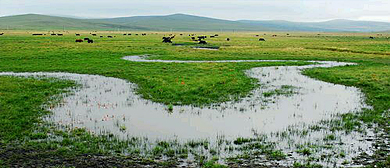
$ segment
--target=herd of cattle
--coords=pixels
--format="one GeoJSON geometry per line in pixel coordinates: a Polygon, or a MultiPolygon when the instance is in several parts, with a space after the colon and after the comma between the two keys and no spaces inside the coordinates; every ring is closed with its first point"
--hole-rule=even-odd
{"type": "MultiPolygon", "coordinates": [[[[202,35],[198,36],[195,34],[188,34],[188,35],[192,41],[198,42],[198,44],[207,44],[206,40],[208,37],[211,38],[215,38],[219,36],[220,35],[216,34],[208,36],[202,35]]],[[[176,36],[172,34],[168,34],[170,35],[166,37],[167,36],[162,37],[163,43],[172,43],[172,41],[175,37],[176,36]]],[[[89,38],[85,38],[83,39],[76,39],[75,42],[78,43],[84,42],[93,43],[95,42],[91,39],[89,38]]],[[[133,35],[137,36],[140,35],[144,36],[148,35],[146,33],[138,34],[125,33],[124,36],[129,36],[133,35]]],[[[52,36],[64,36],[64,34],[60,33],[56,33],[52,32],[51,34],[50,32],[48,33],[52,36]]],[[[260,41],[266,41],[266,39],[257,34],[258,35],[254,35],[259,38],[257,39],[260,41]]],[[[31,35],[36,36],[44,36],[47,34],[41,33],[34,33],[31,35]]],[[[113,38],[117,36],[109,35],[108,35],[105,37],[109,38],[113,38]]],[[[370,39],[374,39],[377,37],[371,36],[367,37],[370,39]]],[[[95,36],[99,36],[95,33],[90,33],[90,35],[95,36]]],[[[270,35],[273,37],[277,37],[279,35],[274,34],[270,35]]],[[[288,33],[286,33],[287,37],[293,37],[288,33]]],[[[230,37],[226,38],[226,41],[231,41],[230,37]]],[[[77,33],[76,32],[75,36],[81,36],[81,34],[77,33]]],[[[0,36],[3,36],[4,34],[5,33],[0,33],[0,36]]],[[[105,36],[100,35],[100,38],[102,38],[105,36]]],[[[180,34],[180,36],[183,36],[185,34],[180,34]]],[[[378,34],[378,36],[382,36],[382,34],[378,34]]],[[[320,34],[317,34],[317,36],[320,36],[320,34]]],[[[389,37],[385,37],[388,39],[390,39],[389,37]]],[[[264,34],[264,36],[266,35],[268,34],[264,34]]],[[[156,34],[158,33],[153,33],[156,34]]]]}

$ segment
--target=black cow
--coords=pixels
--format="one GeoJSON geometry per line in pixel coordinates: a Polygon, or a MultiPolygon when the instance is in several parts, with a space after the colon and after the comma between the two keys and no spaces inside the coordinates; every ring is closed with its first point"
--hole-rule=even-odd
{"type": "Polygon", "coordinates": [[[59,36],[63,36],[63,34],[56,34],[59,36]]]}
{"type": "Polygon", "coordinates": [[[97,34],[92,34],[92,36],[97,36],[97,34]]]}
{"type": "Polygon", "coordinates": [[[230,38],[228,38],[225,40],[230,41],[230,38]]]}
{"type": "Polygon", "coordinates": [[[31,34],[34,36],[40,36],[44,34],[42,34],[31,34]]]}
{"type": "Polygon", "coordinates": [[[4,35],[4,33],[0,33],[0,37],[2,35],[4,35]]]}
{"type": "Polygon", "coordinates": [[[103,38],[103,36],[100,36],[100,38],[103,38]]]}
{"type": "Polygon", "coordinates": [[[128,34],[123,34],[125,36],[128,34]]]}
{"type": "Polygon", "coordinates": [[[208,37],[206,36],[198,36],[198,38],[197,36],[198,40],[206,39],[208,37]]]}
{"type": "Polygon", "coordinates": [[[170,37],[165,37],[161,38],[164,40],[161,42],[166,43],[172,43],[172,39],[176,37],[174,36],[170,37]]]}
{"type": "Polygon", "coordinates": [[[76,36],[80,36],[80,34],[75,34],[76,36]]]}
{"type": "Polygon", "coordinates": [[[50,34],[53,36],[58,35],[56,34],[50,34]]]}
{"type": "Polygon", "coordinates": [[[136,34],[134,35],[138,36],[138,34],[136,34]]]}
{"type": "Polygon", "coordinates": [[[267,41],[263,38],[260,38],[259,41],[267,41]]]}
{"type": "Polygon", "coordinates": [[[256,35],[256,37],[259,37],[259,35],[256,35]]]}
{"type": "Polygon", "coordinates": [[[89,38],[88,43],[93,43],[94,42],[91,38],[90,40],[89,38]]]}
{"type": "Polygon", "coordinates": [[[83,42],[83,40],[81,39],[77,39],[75,40],[76,44],[78,42],[83,42]]]}
{"type": "Polygon", "coordinates": [[[210,38],[214,38],[216,36],[210,36],[210,38]]]}
{"type": "Polygon", "coordinates": [[[131,35],[133,34],[129,34],[127,35],[131,35]]]}
{"type": "Polygon", "coordinates": [[[215,37],[218,37],[220,35],[216,34],[215,33],[215,37]]]}
{"type": "Polygon", "coordinates": [[[109,38],[113,38],[113,36],[106,36],[109,38]]]}
{"type": "Polygon", "coordinates": [[[201,40],[200,39],[199,44],[207,44],[207,42],[203,40],[201,40]]]}
{"type": "Polygon", "coordinates": [[[85,41],[90,40],[89,38],[84,38],[85,41]]]}
{"type": "Polygon", "coordinates": [[[196,40],[196,38],[195,37],[191,37],[192,40],[196,40]]]}
{"type": "Polygon", "coordinates": [[[373,39],[375,38],[371,36],[368,38],[373,39]]]}

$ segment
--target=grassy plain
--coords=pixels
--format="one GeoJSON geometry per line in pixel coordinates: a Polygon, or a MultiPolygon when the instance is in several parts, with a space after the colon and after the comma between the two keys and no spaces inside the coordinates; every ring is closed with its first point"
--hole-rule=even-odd
{"type": "MultiPolygon", "coordinates": [[[[375,108],[356,114],[343,115],[334,128],[345,130],[356,130],[363,122],[389,134],[390,84],[390,40],[384,36],[378,37],[374,34],[331,33],[292,33],[272,33],[268,32],[254,33],[218,33],[219,37],[206,40],[212,45],[221,47],[218,51],[193,49],[192,45],[186,46],[176,46],[161,43],[161,37],[170,33],[157,33],[147,32],[147,36],[136,36],[134,31],[132,36],[123,36],[123,32],[96,32],[99,36],[93,37],[87,32],[80,32],[82,37],[76,37],[73,32],[65,33],[64,37],[52,36],[31,36],[31,33],[40,33],[42,32],[8,31],[0,38],[0,72],[66,72],[86,74],[95,74],[125,79],[138,85],[138,93],[147,99],[167,104],[181,104],[204,105],[221,102],[246,96],[253,89],[257,86],[256,82],[245,75],[243,70],[261,66],[290,65],[303,65],[305,60],[325,60],[355,62],[360,65],[344,67],[311,69],[304,72],[306,75],[326,81],[360,88],[366,95],[368,103],[375,108]],[[204,60],[263,59],[302,60],[302,62],[254,63],[203,63],[193,64],[139,63],[122,60],[122,56],[151,54],[151,59],[180,60],[204,60]],[[95,40],[94,44],[82,43],[75,43],[74,40],[83,37],[89,37],[95,40]],[[259,42],[256,33],[265,38],[267,42],[259,42]],[[107,38],[106,35],[114,35],[114,38],[107,38]],[[271,37],[272,34],[277,34],[277,37],[271,37]],[[368,39],[374,35],[376,39],[368,39]],[[232,41],[225,41],[228,37],[232,41]]],[[[69,81],[26,79],[11,77],[0,77],[0,145],[0,165],[20,164],[27,159],[30,164],[48,164],[69,166],[83,164],[82,159],[90,158],[91,165],[107,158],[107,166],[134,166],[146,164],[161,166],[177,165],[176,160],[186,156],[192,148],[208,148],[207,142],[195,142],[183,145],[172,142],[162,142],[150,150],[148,157],[140,157],[144,152],[136,148],[140,140],[119,141],[109,136],[94,136],[80,129],[65,131],[59,130],[49,123],[45,123],[39,118],[49,113],[39,106],[75,84],[69,81]],[[157,162],[153,159],[162,155],[171,156],[169,161],[157,162]],[[62,140],[58,141],[50,140],[51,135],[61,136],[62,140]],[[36,161],[32,159],[38,156],[45,159],[36,161]],[[131,155],[122,156],[123,151],[131,155]],[[76,161],[70,162],[70,157],[76,161]]],[[[251,146],[247,143],[252,141],[261,142],[261,140],[237,139],[233,144],[253,149],[258,149],[270,159],[283,159],[286,155],[274,149],[272,145],[262,144],[251,146]]],[[[389,165],[390,159],[383,154],[389,149],[388,144],[382,142],[382,150],[378,150],[375,159],[379,160],[376,164],[384,167],[389,165]]],[[[177,32],[174,43],[185,43],[190,41],[189,34],[177,32]]],[[[216,166],[213,159],[208,161],[201,155],[195,155],[200,166],[216,166]]],[[[292,166],[300,167],[310,163],[297,163],[292,166]]],[[[251,159],[251,155],[237,158],[251,159]]],[[[198,34],[211,35],[216,33],[195,33],[198,34]]]]}

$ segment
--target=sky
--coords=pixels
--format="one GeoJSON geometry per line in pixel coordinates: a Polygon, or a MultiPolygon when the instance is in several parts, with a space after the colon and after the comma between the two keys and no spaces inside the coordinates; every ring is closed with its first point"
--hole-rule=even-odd
{"type": "Polygon", "coordinates": [[[390,22],[390,0],[0,0],[0,16],[14,15],[31,13],[64,16],[74,16],[86,18],[106,18],[136,16],[165,15],[179,13],[210,17],[231,20],[277,20],[300,21],[306,22],[313,21],[323,21],[335,19],[369,20],[372,21],[383,21],[390,22]]]}

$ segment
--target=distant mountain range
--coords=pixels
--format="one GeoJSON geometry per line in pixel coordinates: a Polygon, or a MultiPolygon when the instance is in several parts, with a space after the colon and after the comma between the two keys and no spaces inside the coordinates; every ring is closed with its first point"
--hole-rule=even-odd
{"type": "Polygon", "coordinates": [[[272,20],[274,21],[263,21],[243,20],[233,21],[182,14],[177,14],[162,16],[140,16],[102,19],[86,19],[70,17],[65,17],[31,14],[24,15],[20,15],[0,17],[0,29],[22,30],[110,30],[157,31],[301,31],[324,32],[381,32],[390,31],[390,23],[384,22],[363,21],[341,20],[334,20],[322,22],[295,22],[272,20]]]}

